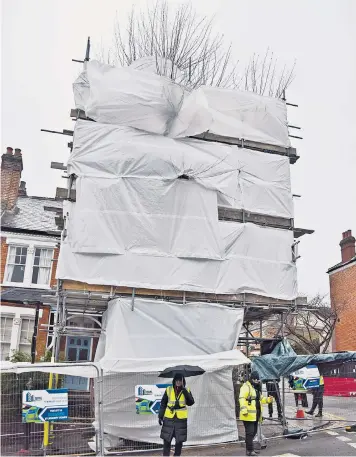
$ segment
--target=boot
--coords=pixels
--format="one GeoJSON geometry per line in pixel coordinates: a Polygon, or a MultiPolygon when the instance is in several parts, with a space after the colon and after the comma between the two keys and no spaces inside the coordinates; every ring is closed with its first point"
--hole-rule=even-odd
{"type": "Polygon", "coordinates": [[[260,450],[258,449],[254,449],[254,451],[252,452],[255,452],[258,456],[260,454],[260,450]]]}
{"type": "Polygon", "coordinates": [[[315,417],[317,417],[321,418],[323,416],[321,411],[319,411],[316,415],[315,417]]]}
{"type": "Polygon", "coordinates": [[[306,414],[311,415],[315,414],[314,413],[311,409],[310,411],[306,411],[306,414]]]}

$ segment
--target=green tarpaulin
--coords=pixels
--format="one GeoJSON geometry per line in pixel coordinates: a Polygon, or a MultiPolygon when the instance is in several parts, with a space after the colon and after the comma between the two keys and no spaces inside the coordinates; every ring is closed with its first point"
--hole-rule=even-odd
{"type": "Polygon", "coordinates": [[[297,355],[291,346],[288,340],[284,339],[275,347],[271,354],[266,355],[254,358],[252,364],[251,370],[257,370],[260,376],[261,380],[279,379],[281,377],[287,377],[292,373],[308,365],[317,365],[322,375],[324,369],[326,369],[332,365],[337,366],[347,362],[354,361],[356,364],[356,352],[343,352],[322,354],[306,355],[297,355]]]}

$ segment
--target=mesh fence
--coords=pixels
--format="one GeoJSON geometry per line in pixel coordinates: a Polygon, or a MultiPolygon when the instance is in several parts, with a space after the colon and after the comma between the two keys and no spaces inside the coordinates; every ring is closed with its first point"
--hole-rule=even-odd
{"type": "MultiPolygon", "coordinates": [[[[68,420],[62,422],[40,423],[23,423],[22,402],[22,391],[27,390],[45,390],[49,388],[50,374],[39,372],[18,373],[1,373],[1,455],[17,455],[21,453],[31,455],[51,455],[96,454],[98,443],[98,435],[95,431],[93,425],[95,413],[94,394],[94,384],[92,380],[85,379],[88,387],[86,391],[68,390],[68,420]]],[[[61,388],[65,384],[66,378],[62,374],[54,377],[57,388],[61,388]]],[[[33,415],[30,409],[27,413],[30,419],[38,419],[34,411],[33,415]]]]}
{"type": "MultiPolygon", "coordinates": [[[[157,455],[161,453],[162,443],[159,434],[157,407],[151,402],[138,395],[137,386],[156,385],[158,373],[119,373],[114,375],[97,377],[96,381],[82,378],[81,386],[87,386],[84,390],[69,390],[69,419],[64,422],[51,423],[49,427],[49,445],[44,447],[44,425],[35,423],[27,424],[22,423],[22,391],[27,389],[36,390],[48,389],[49,377],[48,373],[33,372],[20,374],[6,373],[1,374],[1,455],[19,455],[20,450],[28,450],[29,455],[100,455],[100,439],[102,435],[106,454],[139,453],[145,452],[149,455],[157,455]],[[145,439],[139,437],[142,428],[145,439]]],[[[297,419],[297,409],[310,410],[313,403],[313,395],[310,391],[306,393],[307,404],[297,406],[295,395],[285,379],[284,398],[285,423],[278,418],[278,409],[275,401],[272,412],[264,406],[262,432],[267,439],[282,437],[285,428],[301,428],[310,432],[315,432],[342,427],[356,423],[356,364],[349,364],[340,369],[335,369],[325,374],[325,389],[323,399],[322,417],[316,417],[317,406],[313,416],[305,414],[303,419],[297,419]]],[[[239,440],[244,440],[244,427],[239,418],[238,400],[240,387],[246,378],[249,367],[240,367],[229,374],[231,382],[231,388],[224,390],[218,379],[208,384],[207,390],[197,396],[199,379],[190,378],[188,382],[201,412],[189,415],[188,438],[193,433],[199,435],[203,444],[207,433],[217,432],[231,420],[231,405],[235,405],[235,414],[232,413],[239,435],[239,440]],[[230,417],[226,416],[230,406],[230,417]],[[222,409],[217,408],[217,404],[222,405],[222,409]]],[[[61,387],[66,384],[65,376],[59,374],[56,387],[61,387]]],[[[281,380],[279,387],[281,401],[283,401],[283,388],[281,380]]],[[[162,379],[162,384],[169,384],[171,380],[162,379]]],[[[263,383],[263,393],[267,395],[266,385],[263,383]]],[[[217,447],[216,456],[220,453],[217,447]]]]}

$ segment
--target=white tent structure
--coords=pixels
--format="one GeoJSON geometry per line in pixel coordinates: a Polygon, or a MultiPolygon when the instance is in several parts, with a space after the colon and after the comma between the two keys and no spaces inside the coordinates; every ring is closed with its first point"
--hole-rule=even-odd
{"type": "Polygon", "coordinates": [[[194,303],[178,304],[140,298],[135,298],[134,303],[128,298],[112,300],[104,317],[104,331],[100,338],[96,358],[100,365],[108,375],[103,385],[103,413],[104,433],[110,437],[150,443],[161,443],[159,426],[156,415],[137,415],[134,410],[135,399],[134,388],[138,385],[153,385],[172,382],[158,377],[159,373],[166,368],[178,365],[197,365],[205,370],[206,374],[187,380],[197,403],[189,411],[189,424],[188,443],[193,444],[208,444],[237,440],[237,434],[234,395],[232,380],[232,368],[250,362],[240,351],[234,350],[243,320],[243,309],[227,309],[223,306],[205,303],[194,303]]]}

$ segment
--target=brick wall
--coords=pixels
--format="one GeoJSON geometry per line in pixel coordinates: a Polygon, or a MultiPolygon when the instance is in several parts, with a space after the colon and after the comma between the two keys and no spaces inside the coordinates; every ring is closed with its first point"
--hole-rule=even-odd
{"type": "Polygon", "coordinates": [[[42,316],[39,320],[39,323],[36,347],[36,361],[40,361],[43,356],[44,358],[46,351],[47,340],[48,332],[48,327],[43,326],[49,324],[50,317],[50,313],[51,309],[50,306],[44,305],[41,306],[42,312],[42,316]]]}
{"type": "Polygon", "coordinates": [[[56,272],[58,261],[59,252],[59,248],[55,248],[53,257],[53,261],[52,268],[50,284],[51,288],[52,288],[56,287],[57,283],[56,276],[56,272]]]}
{"type": "Polygon", "coordinates": [[[0,280],[2,284],[4,280],[4,278],[5,270],[7,258],[8,250],[8,246],[6,243],[6,239],[5,237],[1,237],[1,255],[0,274],[0,280]]]}
{"type": "Polygon", "coordinates": [[[332,306],[336,306],[340,311],[339,321],[336,326],[333,344],[333,350],[338,351],[351,350],[356,351],[356,331],[355,327],[356,305],[356,264],[351,264],[351,265],[335,272],[330,273],[329,279],[330,283],[330,294],[332,306]]]}

